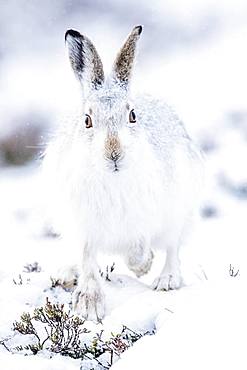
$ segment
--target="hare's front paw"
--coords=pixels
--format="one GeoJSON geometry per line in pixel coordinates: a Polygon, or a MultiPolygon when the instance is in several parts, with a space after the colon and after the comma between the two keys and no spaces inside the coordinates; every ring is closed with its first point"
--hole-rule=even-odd
{"type": "Polygon", "coordinates": [[[169,290],[178,289],[181,285],[181,277],[180,272],[179,270],[163,274],[156,278],[153,283],[151,287],[155,290],[163,290],[167,291],[169,290]]]}
{"type": "Polygon", "coordinates": [[[87,320],[95,321],[100,322],[104,318],[105,312],[105,300],[103,292],[98,281],[94,277],[90,277],[90,278],[80,282],[73,294],[73,309],[87,320]]]}
{"type": "Polygon", "coordinates": [[[135,273],[138,278],[149,272],[150,269],[152,265],[154,255],[152,251],[153,250],[148,250],[146,254],[139,255],[137,254],[130,255],[127,261],[127,265],[129,269],[135,273]]]}
{"type": "Polygon", "coordinates": [[[66,289],[72,289],[77,283],[79,275],[79,267],[76,265],[68,265],[62,267],[51,277],[52,281],[55,286],[61,286],[66,289]]]}

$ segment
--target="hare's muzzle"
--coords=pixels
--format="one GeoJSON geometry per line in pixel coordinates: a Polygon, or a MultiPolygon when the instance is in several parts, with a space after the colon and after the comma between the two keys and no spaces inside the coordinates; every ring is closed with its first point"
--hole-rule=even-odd
{"type": "Polygon", "coordinates": [[[106,159],[112,162],[114,171],[118,171],[119,169],[119,163],[118,163],[122,156],[122,151],[120,142],[119,138],[117,134],[108,134],[106,139],[105,142],[105,146],[104,151],[105,149],[105,155],[106,159]]]}

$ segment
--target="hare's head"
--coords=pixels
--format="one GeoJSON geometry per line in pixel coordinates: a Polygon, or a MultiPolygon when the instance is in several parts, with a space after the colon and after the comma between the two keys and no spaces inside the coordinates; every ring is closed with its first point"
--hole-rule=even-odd
{"type": "Polygon", "coordinates": [[[81,118],[81,124],[85,133],[93,144],[99,146],[102,157],[106,162],[108,167],[114,171],[118,171],[121,167],[121,163],[125,155],[128,144],[135,131],[135,126],[138,122],[136,116],[135,111],[129,99],[129,84],[135,55],[136,45],[142,31],[142,26],[136,26],[130,34],[118,54],[114,63],[111,75],[105,78],[101,60],[92,42],[85,36],[74,30],[68,30],[65,35],[65,38],[68,49],[70,62],[73,70],[82,87],[83,96],[82,103],[84,114],[81,118]]]}

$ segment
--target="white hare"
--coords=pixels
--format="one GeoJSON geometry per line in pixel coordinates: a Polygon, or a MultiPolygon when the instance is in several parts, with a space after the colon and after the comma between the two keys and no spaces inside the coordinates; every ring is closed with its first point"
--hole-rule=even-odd
{"type": "Polygon", "coordinates": [[[71,66],[82,87],[81,106],[64,130],[48,147],[44,164],[54,176],[54,187],[58,201],[59,212],[66,214],[68,223],[73,225],[73,232],[80,245],[82,261],[82,271],[73,298],[75,309],[88,319],[99,320],[104,317],[105,307],[105,297],[102,289],[97,262],[97,252],[116,253],[122,255],[128,266],[138,277],[148,272],[152,264],[153,250],[159,248],[166,251],[166,258],[163,270],[153,284],[153,289],[166,290],[178,288],[181,282],[180,267],[178,253],[184,234],[188,228],[193,214],[198,205],[201,177],[201,154],[186,132],[182,123],[166,104],[159,100],[146,96],[139,96],[131,100],[129,87],[136,49],[136,45],[142,31],[142,26],[135,26],[117,56],[110,76],[105,77],[101,60],[92,42],[85,36],[74,30],[67,30],[65,37],[71,66]]]}

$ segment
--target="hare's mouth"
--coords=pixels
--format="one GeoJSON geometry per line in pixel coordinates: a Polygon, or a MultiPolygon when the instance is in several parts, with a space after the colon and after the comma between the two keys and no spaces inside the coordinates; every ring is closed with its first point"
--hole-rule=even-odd
{"type": "Polygon", "coordinates": [[[123,158],[122,154],[118,153],[119,154],[113,153],[112,152],[110,156],[105,156],[105,158],[107,161],[107,168],[112,172],[119,172],[122,166],[122,158],[123,158]]]}
{"type": "Polygon", "coordinates": [[[116,173],[114,172],[118,172],[120,171],[120,167],[121,167],[119,162],[117,161],[110,160],[109,162],[108,160],[108,164],[107,166],[110,171],[116,173]]]}
{"type": "Polygon", "coordinates": [[[115,162],[113,172],[118,172],[119,170],[119,168],[117,164],[115,162]]]}
{"type": "Polygon", "coordinates": [[[116,173],[120,171],[121,171],[122,166],[122,162],[121,160],[117,160],[107,159],[106,164],[106,168],[108,172],[116,173]]]}

